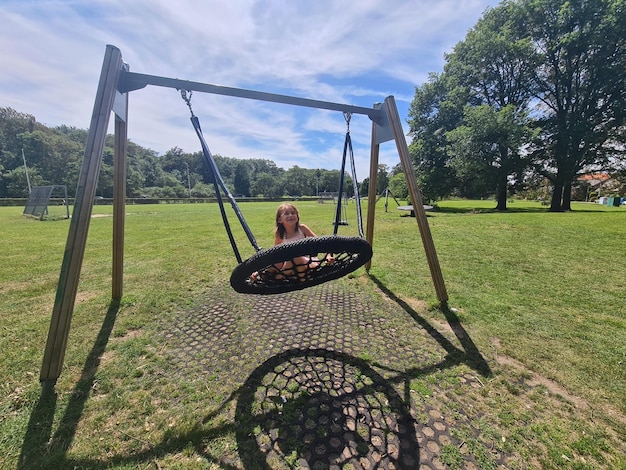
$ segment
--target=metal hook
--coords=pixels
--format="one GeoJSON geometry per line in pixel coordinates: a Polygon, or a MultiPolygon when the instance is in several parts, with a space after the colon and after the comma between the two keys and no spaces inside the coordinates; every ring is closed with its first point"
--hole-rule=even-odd
{"type": "Polygon", "coordinates": [[[191,105],[191,101],[192,91],[188,90],[179,90],[181,94],[181,97],[185,102],[189,108],[192,116],[193,117],[195,116],[191,105]]]}
{"type": "Polygon", "coordinates": [[[350,122],[352,115],[352,113],[350,112],[343,112],[344,118],[346,122],[347,126],[347,132],[349,132],[350,128],[350,122]]]}

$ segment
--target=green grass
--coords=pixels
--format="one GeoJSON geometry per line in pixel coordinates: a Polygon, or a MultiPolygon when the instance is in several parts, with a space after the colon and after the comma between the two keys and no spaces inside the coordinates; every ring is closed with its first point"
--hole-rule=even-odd
{"type": "MultiPolygon", "coordinates": [[[[40,400],[39,372],[69,224],[67,220],[38,221],[21,216],[21,208],[0,207],[0,328],[0,377],[0,468],[15,468],[38,464],[62,467],[69,452],[76,467],[88,467],[96,461],[103,468],[223,468],[211,455],[223,462],[238,453],[233,422],[217,414],[204,423],[197,423],[197,405],[206,411],[218,409],[237,385],[225,380],[199,384],[187,377],[176,380],[161,374],[167,359],[157,339],[160,326],[176,318],[176,313],[198,303],[206,293],[226,288],[235,260],[215,204],[128,205],[126,220],[124,298],[120,306],[110,304],[112,207],[95,205],[83,266],[63,372],[57,383],[53,407],[40,400]],[[142,462],[114,460],[117,454],[155,455],[142,462]],[[52,443],[44,449],[30,450],[28,440],[52,443]],[[104,438],[98,429],[114,429],[104,438]]],[[[391,204],[387,213],[380,202],[377,209],[371,279],[364,278],[362,288],[369,292],[383,286],[436,326],[458,318],[476,347],[498,372],[482,391],[462,397],[493,418],[483,423],[484,433],[506,431],[507,441],[498,441],[498,446],[527,456],[532,467],[557,468],[569,459],[571,468],[585,468],[585,460],[607,468],[626,468],[623,430],[626,423],[626,275],[626,209],[574,203],[572,213],[549,213],[537,203],[513,201],[507,213],[493,212],[493,201],[444,201],[428,217],[454,314],[439,310],[415,219],[403,216],[391,204]],[[557,411],[544,405],[546,395],[562,396],[565,405],[557,411]],[[527,397],[524,383],[531,377],[541,377],[544,382],[527,397]],[[520,395],[529,400],[527,408],[512,407],[507,398],[520,395]]],[[[241,203],[242,210],[261,246],[271,246],[275,203],[241,203]]],[[[301,219],[320,235],[332,232],[333,205],[300,200],[301,219]]],[[[454,370],[435,384],[423,377],[411,382],[412,391],[427,401],[436,384],[453,397],[459,389],[454,370]]],[[[453,467],[460,465],[458,448],[445,447],[444,458],[453,467]]],[[[238,229],[235,233],[244,258],[254,253],[238,229]]],[[[357,227],[349,207],[350,226],[340,228],[340,234],[354,235],[357,227]]],[[[470,432],[460,425],[456,431],[470,446],[475,445],[470,432]]],[[[362,359],[375,359],[374,351],[361,353],[362,359]]]]}

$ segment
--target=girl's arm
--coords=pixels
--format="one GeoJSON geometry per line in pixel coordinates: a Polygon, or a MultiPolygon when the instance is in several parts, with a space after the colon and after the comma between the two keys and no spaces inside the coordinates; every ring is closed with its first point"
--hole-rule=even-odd
{"type": "Polygon", "coordinates": [[[303,224],[300,224],[300,229],[305,237],[316,237],[317,235],[307,226],[303,224]]]}

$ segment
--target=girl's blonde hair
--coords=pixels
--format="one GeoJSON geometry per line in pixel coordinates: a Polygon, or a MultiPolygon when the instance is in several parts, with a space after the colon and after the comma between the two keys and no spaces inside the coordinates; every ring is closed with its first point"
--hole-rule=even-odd
{"type": "Polygon", "coordinates": [[[282,223],[278,222],[280,218],[286,210],[294,210],[298,218],[296,225],[296,231],[300,230],[299,229],[299,212],[296,206],[292,204],[288,203],[283,203],[277,208],[276,219],[275,237],[281,238],[281,239],[285,237],[286,230],[282,223]]]}

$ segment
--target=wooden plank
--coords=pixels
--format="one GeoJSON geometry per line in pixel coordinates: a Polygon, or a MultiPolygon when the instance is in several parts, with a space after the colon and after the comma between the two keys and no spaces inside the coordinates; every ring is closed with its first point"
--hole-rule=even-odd
{"type": "Polygon", "coordinates": [[[48,334],[40,376],[40,380],[44,385],[53,386],[60,374],[62,369],[84,253],[104,147],[110,114],[113,104],[122,63],[121,51],[113,46],[107,46],[102,68],[87,139],[82,167],[78,182],[74,209],[70,225],[48,334]]]}
{"type": "MultiPolygon", "coordinates": [[[[378,171],[379,154],[380,144],[378,143],[376,134],[377,124],[373,121],[372,126],[371,140],[370,171],[369,178],[368,201],[367,221],[366,232],[366,239],[370,244],[373,247],[375,213],[376,201],[376,187],[378,171]]],[[[371,267],[371,258],[365,265],[365,269],[369,271],[371,267]]]]}
{"type": "Polygon", "coordinates": [[[120,301],[123,294],[123,272],[124,250],[125,218],[126,183],[127,138],[128,93],[123,95],[123,103],[121,104],[123,116],[119,116],[116,111],[115,122],[114,172],[113,233],[112,284],[112,299],[115,301],[120,301]]]}
{"type": "Polygon", "coordinates": [[[322,109],[332,110],[355,114],[366,115],[375,122],[381,120],[381,109],[366,108],[358,106],[277,94],[246,89],[230,87],[178,79],[131,72],[123,73],[121,84],[121,92],[127,92],[143,88],[148,85],[172,88],[179,90],[196,91],[212,94],[222,95],[255,100],[322,109]]]}
{"type": "Polygon", "coordinates": [[[440,303],[444,306],[447,304],[448,297],[432,236],[429,226],[421,194],[417,182],[403,130],[394,97],[390,96],[385,99],[385,107],[389,121],[397,147],[412,203],[415,210],[415,216],[419,229],[437,296],[440,303]]]}

